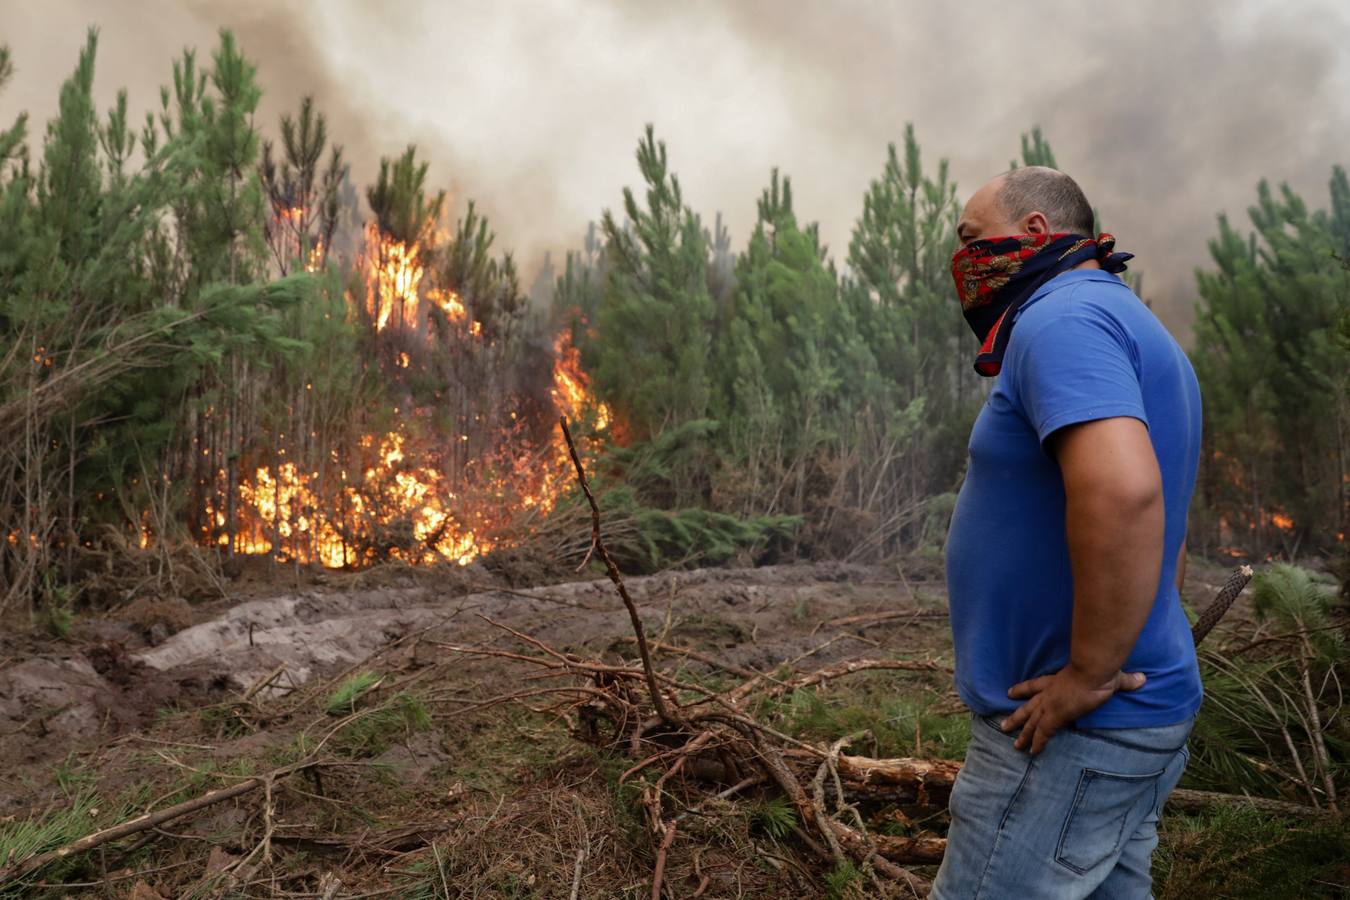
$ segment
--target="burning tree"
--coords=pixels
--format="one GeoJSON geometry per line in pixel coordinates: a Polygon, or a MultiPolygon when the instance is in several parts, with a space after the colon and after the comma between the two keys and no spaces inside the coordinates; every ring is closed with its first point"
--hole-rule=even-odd
{"type": "Polygon", "coordinates": [[[1350,351],[1339,330],[1350,313],[1350,271],[1343,261],[1350,257],[1350,178],[1337,166],[1330,181],[1330,209],[1313,211],[1286,186],[1277,191],[1262,181],[1250,214],[1253,232],[1244,235],[1220,215],[1218,235],[1209,243],[1215,270],[1197,273],[1201,299],[1197,307],[1195,362],[1205,399],[1206,439],[1200,490],[1208,527],[1197,530],[1206,542],[1262,556],[1273,552],[1291,555],[1299,550],[1345,553],[1345,536],[1350,520],[1350,351]]]}
{"type": "Polygon", "coordinates": [[[331,249],[340,214],[340,188],[350,173],[340,145],[328,145],[326,117],[315,111],[312,97],[305,96],[297,118],[287,114],[281,118],[282,156],[276,159],[271,140],[264,140],[259,172],[272,212],[266,223],[266,237],[275,267],[283,276],[298,266],[313,273],[324,267],[331,249]],[[326,148],[329,152],[327,167],[319,169],[326,148]]]}
{"type": "MultiPolygon", "coordinates": [[[[286,414],[295,447],[260,447],[259,464],[240,486],[248,502],[240,513],[238,550],[333,566],[356,565],[390,557],[412,562],[454,561],[465,563],[518,534],[519,519],[550,511],[564,483],[556,476],[564,461],[538,423],[560,412],[575,416],[594,406],[575,355],[545,339],[529,319],[511,255],[492,256],[493,232],[471,203],[449,238],[441,230],[445,193],[428,194],[426,164],[411,146],[400,158],[382,160],[378,178],[366,195],[373,216],[363,227],[359,253],[345,292],[345,314],[339,318],[357,349],[358,365],[343,372],[351,381],[317,393],[307,376],[302,392],[297,382],[286,414]],[[359,395],[363,402],[338,420],[311,421],[303,417],[310,400],[359,395]],[[537,359],[556,361],[539,371],[537,359]]],[[[324,180],[324,214],[313,218],[295,206],[291,190],[273,192],[274,233],[294,258],[305,259],[332,238],[337,176],[324,180]],[[312,222],[324,231],[311,242],[304,225],[312,222]]],[[[288,163],[281,170],[281,184],[313,184],[303,169],[321,156],[321,147],[293,137],[287,143],[288,163]]],[[[323,134],[322,117],[308,120],[303,106],[299,136],[323,134]]]]}
{"type": "Polygon", "coordinates": [[[152,577],[176,592],[181,549],[194,543],[232,554],[269,554],[279,560],[354,566],[382,558],[465,561],[511,537],[512,522],[550,510],[563,486],[560,451],[546,424],[559,412],[584,418],[592,403],[577,358],[529,317],[512,259],[492,253],[493,232],[472,205],[452,236],[443,233],[444,194],[426,190],[428,167],[409,152],[384,162],[368,194],[371,218],[355,237],[343,234],[347,168],[312,100],[281,120],[279,147],[263,141],[253,121],[260,93],[255,70],[224,31],[207,67],[189,50],[174,64],[172,84],[138,135],[128,124],[124,94],[101,123],[92,102],[96,39],[91,35],[34,167],[25,157],[23,118],[0,134],[0,209],[8,244],[0,259],[0,327],[7,350],[0,360],[1,518],[0,579],[4,603],[40,598],[70,603],[81,567],[110,551],[149,550],[152,577]],[[347,260],[331,251],[352,244],[360,249],[347,260]]]}

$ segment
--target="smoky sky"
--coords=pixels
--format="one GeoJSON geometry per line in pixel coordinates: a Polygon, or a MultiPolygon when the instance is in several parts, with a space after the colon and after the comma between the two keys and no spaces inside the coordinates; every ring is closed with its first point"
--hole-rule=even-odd
{"type": "Polygon", "coordinates": [[[0,126],[24,109],[39,136],[90,24],[100,28],[97,92],[105,105],[125,86],[134,111],[152,108],[183,46],[208,57],[220,27],[231,27],[258,68],[264,92],[258,123],[274,135],[277,117],[311,93],[346,150],[358,185],[370,182],[380,159],[414,142],[431,165],[430,181],[449,190],[456,211],[473,198],[529,274],[550,250],[556,260],[606,208],[619,209],[622,188],[639,182],[633,153],[645,123],[654,123],[690,202],[709,222],[720,209],[741,246],[753,225],[756,199],[775,165],[792,178],[798,217],[820,223],[823,237],[841,262],[867,186],[882,168],[886,149],[913,122],[928,164],[948,157],[961,199],[1017,157],[1019,134],[1040,124],[1063,167],[1080,181],[1122,248],[1136,253],[1146,295],[1169,327],[1183,337],[1190,331],[1195,267],[1208,265],[1206,245],[1221,210],[1243,225],[1259,178],[1288,183],[1321,207],[1332,164],[1350,162],[1350,6],[1330,0],[1146,0],[1130,3],[950,4],[912,0],[698,2],[355,2],[0,1],[0,39],[12,49],[17,73],[0,98],[0,126]]]}

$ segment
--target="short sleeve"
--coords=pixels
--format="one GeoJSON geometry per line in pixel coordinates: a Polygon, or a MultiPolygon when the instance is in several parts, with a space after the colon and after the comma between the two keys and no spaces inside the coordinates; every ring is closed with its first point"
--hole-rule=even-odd
{"type": "Polygon", "coordinates": [[[1036,304],[1019,320],[1011,338],[1005,363],[1016,397],[1042,444],[1058,429],[1083,422],[1116,417],[1133,417],[1148,425],[1138,373],[1138,352],[1132,337],[1120,322],[1095,305],[1087,303],[1036,304]]]}

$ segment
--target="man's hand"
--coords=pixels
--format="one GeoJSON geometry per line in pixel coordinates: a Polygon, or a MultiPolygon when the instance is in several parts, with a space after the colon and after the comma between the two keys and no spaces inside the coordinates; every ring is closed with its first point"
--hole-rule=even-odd
{"type": "Polygon", "coordinates": [[[1118,672],[1103,682],[1083,676],[1071,663],[1056,673],[1022,682],[1009,689],[1008,696],[1014,699],[1030,698],[1002,723],[1001,728],[1004,733],[1022,729],[1014,745],[1019,750],[1029,750],[1033,754],[1039,753],[1057,730],[1101,706],[1118,690],[1132,691],[1142,687],[1146,679],[1143,674],[1118,672]]]}

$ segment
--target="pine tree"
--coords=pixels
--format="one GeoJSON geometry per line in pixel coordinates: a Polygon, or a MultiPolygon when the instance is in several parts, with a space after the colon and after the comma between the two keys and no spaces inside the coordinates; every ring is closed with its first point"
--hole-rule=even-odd
{"type": "Polygon", "coordinates": [[[410,245],[424,243],[441,216],[446,196],[444,190],[428,196],[426,182],[429,163],[417,160],[415,146],[409,145],[402,156],[395,160],[382,157],[376,183],[367,189],[367,200],[381,233],[401,243],[410,245]]]}
{"type": "Polygon", "coordinates": [[[758,220],[747,249],[736,262],[734,288],[725,336],[718,346],[721,380],[717,409],[734,473],[723,490],[729,499],[740,494],[740,514],[805,513],[809,501],[820,503],[812,488],[822,450],[838,435],[841,415],[852,411],[843,379],[849,340],[857,334],[856,325],[840,302],[836,274],[826,263],[816,226],[799,227],[793,205],[790,181],[774,170],[758,205],[758,220]]]}
{"type": "Polygon", "coordinates": [[[711,396],[709,365],[714,308],[708,286],[709,246],[699,219],[684,202],[678,178],[670,171],[665,143],[656,140],[649,125],[636,155],[646,185],[645,208],[631,189],[624,188],[624,225],[606,210],[602,225],[608,246],[610,273],[597,321],[598,341],[594,382],[604,398],[612,402],[638,437],[653,436],[662,430],[707,417],[711,396]]]}
{"type": "Polygon", "coordinates": [[[312,97],[306,96],[302,101],[298,116],[283,115],[281,120],[282,156],[275,159],[272,141],[264,140],[259,171],[271,210],[266,229],[267,243],[278,271],[284,276],[296,265],[311,270],[322,268],[331,249],[340,211],[339,190],[348,173],[341,145],[328,146],[327,119],[314,110],[312,97]],[[325,149],[329,151],[328,164],[320,169],[325,149]]]}
{"type": "MultiPolygon", "coordinates": [[[[202,458],[205,444],[189,446],[193,418],[219,399],[184,407],[184,396],[204,395],[219,386],[222,367],[242,349],[259,359],[294,347],[284,338],[280,312],[300,295],[295,283],[250,287],[219,284],[231,274],[242,278],[249,269],[249,174],[218,165],[212,184],[203,172],[213,152],[227,146],[246,117],[221,106],[212,92],[212,112],[205,115],[206,77],[179,71],[184,97],[198,104],[169,119],[172,135],[140,138],[147,157],[134,169],[124,92],[101,124],[92,100],[97,39],[91,31],[74,74],[62,87],[58,115],[48,126],[39,163],[32,172],[22,160],[0,169],[0,209],[7,239],[0,254],[0,336],[11,350],[0,362],[0,531],[28,536],[0,547],[3,602],[66,595],[80,548],[118,532],[135,540],[151,532],[166,542],[185,501],[197,509],[203,483],[184,477],[183,459],[202,458]],[[217,247],[208,247],[202,215],[208,198],[234,198],[239,227],[214,230],[217,247]],[[209,282],[193,270],[194,259],[214,266],[216,282],[209,282]]],[[[249,101],[246,65],[223,50],[220,85],[245,107],[249,101]]],[[[241,445],[220,440],[210,461],[221,465],[241,445]]],[[[247,160],[227,153],[216,160],[247,160]]],[[[159,569],[172,580],[172,565],[159,569]]]]}
{"type": "Polygon", "coordinates": [[[520,289],[518,273],[512,256],[509,252],[495,258],[491,250],[496,239],[487,219],[478,213],[474,202],[470,200],[465,215],[457,222],[456,230],[446,251],[439,271],[441,287],[454,292],[463,304],[469,319],[477,323],[482,335],[489,341],[511,342],[520,328],[527,309],[527,298],[520,289]]]}
{"type": "MultiPolygon", "coordinates": [[[[20,113],[12,125],[0,132],[0,170],[12,159],[22,160],[26,155],[26,148],[24,141],[27,131],[27,113],[20,113]]],[[[4,90],[6,84],[13,75],[13,64],[9,47],[5,45],[0,45],[0,93],[4,90]]]]}
{"type": "Polygon", "coordinates": [[[871,183],[849,245],[848,263],[851,275],[843,294],[867,341],[878,370],[878,380],[868,394],[876,399],[877,434],[888,434],[887,445],[905,432],[903,459],[906,502],[952,489],[964,462],[966,438],[982,389],[971,369],[972,351],[970,336],[951,288],[950,261],[959,209],[945,159],[938,163],[936,174],[926,174],[912,125],[906,128],[903,158],[891,144],[882,174],[871,183]],[[921,421],[921,435],[913,426],[921,421]]]}
{"type": "MultiPolygon", "coordinates": [[[[242,55],[230,30],[222,30],[208,70],[199,70],[195,51],[187,49],[173,65],[173,88],[161,88],[160,139],[143,136],[143,145],[161,141],[170,161],[168,171],[177,183],[172,199],[175,233],[163,235],[169,251],[161,255],[169,269],[164,276],[182,309],[200,310],[208,297],[226,296],[213,289],[218,284],[244,285],[257,282],[267,270],[267,205],[258,166],[261,139],[253,120],[261,94],[255,66],[242,55]]],[[[237,549],[238,487],[260,419],[271,414],[264,407],[281,401],[266,390],[266,371],[275,361],[250,340],[249,329],[242,322],[240,332],[221,332],[197,381],[187,392],[189,399],[177,462],[170,470],[174,479],[191,485],[187,519],[192,534],[223,540],[230,554],[237,549]]],[[[262,310],[254,323],[280,337],[282,327],[262,310]]]]}
{"type": "Polygon", "coordinates": [[[1286,185],[1275,191],[1263,180],[1249,214],[1254,231],[1244,236],[1220,215],[1218,235],[1209,243],[1215,270],[1197,272],[1199,292],[1193,360],[1204,391],[1207,441],[1200,489],[1211,518],[1208,540],[1217,544],[1221,537],[1256,554],[1334,549],[1347,528],[1350,481],[1350,358],[1339,332],[1350,305],[1350,272],[1340,263],[1350,252],[1350,186],[1343,168],[1335,167],[1330,183],[1330,209],[1313,211],[1286,185]]]}
{"type": "Polygon", "coordinates": [[[476,461],[481,461],[496,447],[501,435],[513,432],[519,417],[517,410],[523,386],[520,376],[528,340],[533,337],[527,315],[529,302],[520,286],[518,273],[511,253],[493,254],[496,237],[488,221],[470,201],[439,261],[433,280],[441,296],[454,298],[452,316],[442,307],[434,307],[430,315],[436,342],[433,348],[432,369],[437,375],[445,430],[462,438],[449,448],[447,467],[455,485],[461,485],[476,461]]]}
{"type": "Polygon", "coordinates": [[[369,293],[363,306],[376,333],[390,328],[387,359],[409,350],[405,330],[417,328],[416,313],[419,303],[411,272],[424,272],[435,265],[434,230],[442,215],[446,197],[444,190],[429,195],[426,183],[429,163],[417,160],[415,146],[409,145],[399,159],[381,158],[377,181],[366,190],[366,199],[375,219],[367,227],[366,246],[361,266],[369,267],[366,289],[369,293]]]}
{"type": "MultiPolygon", "coordinates": [[[[1032,132],[1021,134],[1021,158],[1020,165],[1026,166],[1041,166],[1055,169],[1059,169],[1052,149],[1048,141],[1044,137],[1041,129],[1038,125],[1033,127],[1032,132]]],[[[1018,169],[1019,163],[1016,159],[1010,162],[1009,169],[1018,169]]]]}
{"type": "Polygon", "coordinates": [[[602,238],[595,221],[588,224],[581,250],[567,251],[562,272],[555,280],[549,312],[549,319],[555,331],[565,330],[571,342],[581,353],[583,363],[588,371],[595,369],[597,350],[594,339],[597,316],[608,280],[608,258],[602,238]]]}

